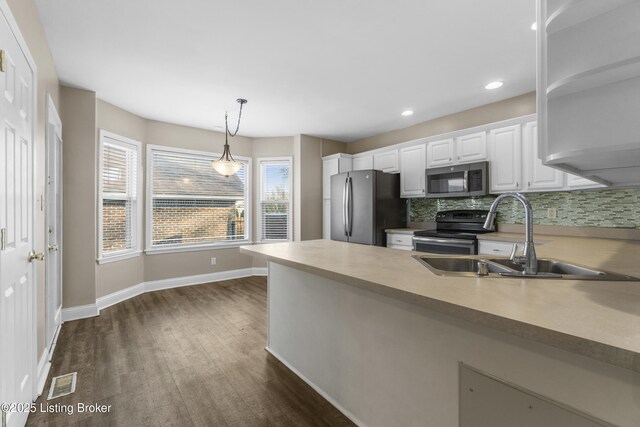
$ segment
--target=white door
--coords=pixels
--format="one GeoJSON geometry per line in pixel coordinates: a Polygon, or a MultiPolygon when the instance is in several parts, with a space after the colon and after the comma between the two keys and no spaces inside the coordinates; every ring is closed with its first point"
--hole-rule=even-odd
{"type": "MultiPolygon", "coordinates": [[[[0,74],[0,280],[0,402],[30,404],[34,396],[35,340],[33,321],[35,292],[34,267],[29,261],[29,255],[34,243],[33,227],[34,203],[33,180],[33,115],[34,109],[33,90],[35,75],[8,22],[14,22],[6,7],[2,7],[0,15],[0,47],[4,52],[4,70],[0,74]]],[[[29,412],[11,412],[6,413],[8,427],[23,426],[29,412]]]]}
{"type": "Polygon", "coordinates": [[[47,155],[47,193],[46,232],[47,246],[46,267],[46,300],[45,304],[46,342],[46,347],[51,352],[54,340],[61,323],[62,295],[62,162],[62,143],[61,120],[49,95],[47,101],[47,122],[46,133],[47,155]]]}
{"type": "Polygon", "coordinates": [[[454,139],[445,139],[447,140],[436,141],[428,143],[427,148],[427,167],[429,168],[450,165],[454,163],[454,139]]]}
{"type": "Polygon", "coordinates": [[[489,141],[491,153],[490,174],[490,192],[497,193],[520,190],[522,181],[522,157],[521,128],[520,124],[496,129],[489,131],[489,141]]]}
{"type": "Polygon", "coordinates": [[[456,145],[457,159],[458,163],[465,163],[483,161],[487,159],[486,136],[486,131],[461,136],[456,138],[456,145]]]}
{"type": "Polygon", "coordinates": [[[399,172],[398,157],[398,149],[387,151],[380,153],[375,154],[373,157],[373,167],[374,169],[389,173],[395,173],[399,172]]]}
{"type": "Polygon", "coordinates": [[[540,190],[557,190],[564,188],[564,173],[557,169],[543,165],[539,157],[538,137],[537,128],[537,121],[525,123],[524,130],[525,163],[526,161],[528,179],[526,188],[531,191],[540,190]]]}
{"type": "Polygon", "coordinates": [[[331,240],[331,200],[326,198],[323,202],[323,239],[331,240]]]}
{"type": "Polygon", "coordinates": [[[372,154],[367,156],[355,157],[353,159],[353,169],[354,171],[361,170],[366,170],[373,169],[373,158],[372,154]]]}
{"type": "Polygon", "coordinates": [[[330,159],[323,160],[323,199],[330,199],[331,197],[330,178],[331,176],[339,173],[339,158],[334,158],[330,159]]]}
{"type": "Polygon", "coordinates": [[[400,175],[401,197],[424,197],[425,193],[425,179],[426,157],[426,144],[421,144],[416,146],[408,147],[400,149],[400,175]]]}

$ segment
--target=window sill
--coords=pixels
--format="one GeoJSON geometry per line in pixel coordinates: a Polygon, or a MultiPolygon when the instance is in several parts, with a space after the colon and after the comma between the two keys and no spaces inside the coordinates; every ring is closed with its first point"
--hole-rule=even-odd
{"type": "Polygon", "coordinates": [[[119,261],[136,257],[140,256],[142,253],[142,251],[136,251],[134,252],[129,252],[116,255],[108,256],[103,256],[102,258],[98,258],[97,261],[98,264],[105,264],[119,261]]]}
{"type": "Polygon", "coordinates": [[[250,245],[254,242],[247,240],[240,241],[235,241],[231,243],[221,243],[202,245],[179,246],[159,248],[151,248],[144,251],[146,255],[154,255],[171,253],[188,252],[210,250],[222,249],[235,248],[246,245],[250,245]]]}

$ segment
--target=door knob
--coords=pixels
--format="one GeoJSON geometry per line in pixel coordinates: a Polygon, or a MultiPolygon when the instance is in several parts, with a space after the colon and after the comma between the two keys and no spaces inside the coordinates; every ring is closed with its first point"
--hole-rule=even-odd
{"type": "Polygon", "coordinates": [[[51,251],[58,251],[58,246],[55,244],[51,244],[53,245],[48,245],[48,250],[51,251]]]}
{"type": "Polygon", "coordinates": [[[45,254],[43,253],[36,253],[33,249],[28,255],[28,260],[29,262],[33,262],[35,260],[43,261],[45,257],[45,254]]]}

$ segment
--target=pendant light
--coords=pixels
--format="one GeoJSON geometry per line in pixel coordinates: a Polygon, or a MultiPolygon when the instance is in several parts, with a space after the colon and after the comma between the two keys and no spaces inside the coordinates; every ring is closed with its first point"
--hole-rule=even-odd
{"type": "Polygon", "coordinates": [[[230,132],[228,126],[227,117],[228,113],[225,111],[225,143],[222,156],[217,160],[210,161],[212,166],[218,173],[227,177],[236,173],[243,165],[243,163],[235,160],[230,153],[230,148],[228,142],[228,136],[234,137],[238,133],[241,117],[243,105],[247,103],[246,99],[239,98],[237,101],[240,105],[238,120],[236,128],[233,133],[230,132]]]}

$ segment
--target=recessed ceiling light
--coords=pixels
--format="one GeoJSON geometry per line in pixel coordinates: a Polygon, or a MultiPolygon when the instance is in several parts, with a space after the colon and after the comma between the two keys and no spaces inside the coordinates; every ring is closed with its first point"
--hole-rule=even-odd
{"type": "Polygon", "coordinates": [[[537,29],[537,22],[534,22],[531,26],[531,30],[536,31],[537,29]]]}
{"type": "Polygon", "coordinates": [[[410,116],[414,114],[415,113],[411,110],[406,110],[401,113],[402,116],[410,116]]]}
{"type": "Polygon", "coordinates": [[[499,88],[503,86],[504,82],[500,81],[495,81],[488,83],[485,87],[485,89],[491,90],[499,88]]]}

